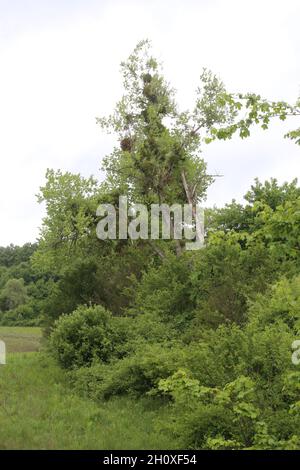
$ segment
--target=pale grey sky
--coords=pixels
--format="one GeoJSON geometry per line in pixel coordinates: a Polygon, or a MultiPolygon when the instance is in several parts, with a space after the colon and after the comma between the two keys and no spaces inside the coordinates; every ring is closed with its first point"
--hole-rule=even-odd
{"type": "MultiPolygon", "coordinates": [[[[0,245],[12,243],[19,244],[36,239],[44,209],[37,204],[35,196],[44,180],[44,175],[47,167],[100,176],[101,159],[109,152],[113,145],[111,137],[104,136],[96,125],[95,117],[109,113],[121,94],[119,63],[129,55],[138,40],[148,37],[152,40],[156,55],[163,61],[166,75],[178,92],[179,103],[184,108],[192,104],[202,66],[210,68],[224,80],[229,91],[257,92],[269,98],[294,102],[300,93],[300,4],[299,0],[119,0],[0,0],[0,210],[1,220],[0,245]]],[[[234,198],[241,200],[256,176],[263,180],[272,177],[289,181],[300,174],[300,148],[283,138],[285,130],[300,126],[299,118],[294,118],[289,123],[275,124],[266,132],[256,130],[250,139],[216,143],[206,148],[203,154],[210,171],[223,174],[209,190],[207,204],[222,205],[234,198]]]]}

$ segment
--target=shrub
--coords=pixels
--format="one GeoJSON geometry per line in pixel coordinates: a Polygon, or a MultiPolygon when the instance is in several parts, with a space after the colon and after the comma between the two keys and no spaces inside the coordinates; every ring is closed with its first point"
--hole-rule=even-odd
{"type": "Polygon", "coordinates": [[[226,385],[222,388],[202,386],[199,381],[192,378],[183,370],[179,370],[166,380],[159,381],[158,387],[163,393],[171,395],[175,401],[173,413],[173,433],[181,437],[183,448],[194,446],[192,448],[216,448],[220,449],[233,448],[239,448],[243,445],[249,445],[254,434],[255,423],[260,416],[260,411],[255,402],[255,384],[249,377],[241,376],[226,385]]]}
{"type": "Polygon", "coordinates": [[[300,330],[300,276],[296,276],[290,280],[283,278],[278,281],[265,295],[258,295],[256,299],[250,306],[249,314],[249,327],[256,329],[263,329],[267,325],[283,323],[287,325],[290,329],[296,333],[300,330]]]}
{"type": "Polygon", "coordinates": [[[90,365],[95,360],[107,362],[114,357],[121,357],[126,354],[126,350],[121,347],[125,345],[127,340],[128,330],[125,325],[128,320],[127,318],[112,317],[111,313],[106,310],[101,306],[88,307],[86,306],[80,306],[71,314],[67,315],[63,315],[55,322],[53,331],[50,336],[50,347],[53,354],[63,368],[73,368],[90,365]]]}

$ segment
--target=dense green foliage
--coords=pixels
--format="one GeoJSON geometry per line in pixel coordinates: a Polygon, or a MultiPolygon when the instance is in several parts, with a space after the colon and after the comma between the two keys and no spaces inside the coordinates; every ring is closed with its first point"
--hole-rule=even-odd
{"type": "MultiPolygon", "coordinates": [[[[299,114],[299,103],[293,106],[283,102],[269,102],[254,94],[229,94],[221,81],[208,70],[203,71],[193,111],[178,111],[173,91],[163,77],[159,64],[151,57],[148,41],[142,41],[122,67],[125,94],[110,117],[97,119],[100,125],[117,136],[119,144],[103,162],[106,180],[100,184],[93,178],[48,170],[45,184],[40,190],[39,201],[45,203],[47,211],[37,249],[28,255],[28,247],[0,249],[0,305],[2,322],[21,324],[43,321],[48,338],[49,351],[63,369],[76,392],[102,403],[106,400],[137,400],[155,404],[156,410],[155,426],[175,447],[205,449],[294,449],[300,447],[300,369],[292,361],[292,344],[300,335],[300,191],[297,180],[281,185],[274,178],[263,183],[256,180],[245,196],[245,205],[233,201],[223,207],[206,209],[205,248],[193,251],[186,250],[187,239],[176,240],[173,220],[171,240],[100,240],[96,238],[97,208],[100,203],[110,203],[119,211],[119,195],[127,195],[129,202],[142,203],[148,207],[153,203],[204,204],[206,191],[214,176],[207,174],[205,160],[199,155],[213,140],[230,138],[237,132],[243,138],[250,136],[250,128],[256,124],[266,129],[270,120],[299,114]]],[[[286,135],[299,143],[299,130],[286,135]]]]}
{"type": "Polygon", "coordinates": [[[32,244],[28,243],[21,247],[11,245],[5,248],[0,246],[0,324],[5,325],[39,325],[44,311],[43,306],[45,299],[49,295],[50,289],[47,278],[39,276],[32,267],[31,262],[31,257],[37,248],[37,244],[32,244]]]}

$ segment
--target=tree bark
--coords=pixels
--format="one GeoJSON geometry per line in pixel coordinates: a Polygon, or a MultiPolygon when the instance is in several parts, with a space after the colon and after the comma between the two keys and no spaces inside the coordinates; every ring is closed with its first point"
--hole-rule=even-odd
{"type": "Polygon", "coordinates": [[[192,214],[195,220],[196,226],[196,242],[202,240],[201,224],[194,202],[196,201],[197,203],[196,188],[192,190],[191,190],[188,184],[186,177],[185,171],[183,169],[181,172],[181,177],[188,203],[191,205],[192,209],[192,214]]]}

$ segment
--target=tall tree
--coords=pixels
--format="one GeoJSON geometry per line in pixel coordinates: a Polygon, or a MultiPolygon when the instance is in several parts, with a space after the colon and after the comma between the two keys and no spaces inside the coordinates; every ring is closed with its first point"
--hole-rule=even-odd
{"type": "MultiPolygon", "coordinates": [[[[236,111],[229,106],[218,106],[216,97],[225,92],[224,85],[210,72],[204,71],[202,76],[203,88],[198,90],[197,100],[193,112],[180,112],[174,100],[174,92],[164,78],[159,63],[150,55],[150,41],[141,41],[127,60],[121,64],[124,84],[125,94],[117,104],[114,114],[107,118],[99,118],[98,122],[104,129],[117,133],[120,145],[104,161],[104,168],[107,173],[106,185],[108,190],[116,190],[120,193],[127,194],[132,200],[146,204],[157,203],[161,204],[188,203],[195,205],[199,200],[204,198],[208,186],[213,178],[207,174],[205,161],[199,156],[201,140],[199,133],[199,128],[208,128],[215,123],[230,122],[236,111]]],[[[181,246],[178,240],[176,247],[177,254],[181,253],[181,246]]]]}
{"type": "MultiPolygon", "coordinates": [[[[120,145],[105,159],[103,167],[107,174],[106,190],[127,195],[135,202],[147,204],[156,203],[178,204],[188,203],[193,206],[193,214],[198,230],[200,226],[194,206],[205,198],[206,191],[216,175],[207,175],[206,165],[200,154],[202,145],[217,139],[228,139],[237,131],[243,139],[249,135],[252,124],[261,124],[265,130],[271,118],[277,116],[284,120],[289,115],[299,115],[299,108],[291,106],[284,102],[268,102],[256,94],[234,95],[227,92],[223,83],[210,71],[204,69],[200,79],[200,85],[196,92],[195,107],[190,111],[180,111],[174,99],[175,93],[163,77],[161,66],[151,55],[150,41],[140,41],[126,62],[121,63],[125,94],[117,104],[114,113],[107,118],[97,118],[98,123],[107,131],[116,133],[120,145]],[[246,110],[246,117],[242,119],[240,114],[246,110]]],[[[176,253],[181,254],[182,246],[177,239],[176,244],[176,253]]],[[[288,136],[296,139],[293,133],[288,136]]]]}

